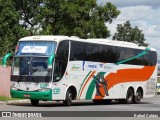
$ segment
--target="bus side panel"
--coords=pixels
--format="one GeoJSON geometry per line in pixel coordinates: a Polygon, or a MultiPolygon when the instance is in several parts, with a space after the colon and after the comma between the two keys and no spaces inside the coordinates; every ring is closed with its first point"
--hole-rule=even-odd
{"type": "MultiPolygon", "coordinates": [[[[134,88],[134,92],[136,92],[137,88],[141,86],[143,90],[144,94],[144,97],[151,97],[155,95],[155,92],[153,92],[154,89],[157,78],[156,77],[156,68],[155,66],[151,66],[143,67],[145,66],[128,65],[124,65],[122,64],[117,66],[117,72],[113,71],[107,72],[107,69],[106,71],[102,71],[98,69],[97,70],[85,69],[83,61],[73,61],[68,64],[66,72],[62,80],[58,83],[60,90],[61,89],[62,93],[58,95],[53,95],[53,99],[65,99],[65,95],[68,88],[71,85],[75,86],[77,91],[77,99],[114,99],[125,98],[126,96],[127,91],[129,87],[133,87],[134,88]],[[97,78],[99,73],[104,77],[104,82],[102,77],[100,80],[97,85],[97,78]],[[147,95],[147,90],[152,92],[153,93],[148,94],[147,95]],[[152,87],[147,88],[148,83],[150,86],[152,83],[152,87]]],[[[101,64],[106,65],[108,64],[104,63],[97,63],[93,62],[92,64],[97,66],[101,64]]]]}
{"type": "MultiPolygon", "coordinates": [[[[127,91],[129,87],[132,87],[134,89],[134,93],[135,93],[138,87],[142,87],[144,94],[148,92],[147,91],[150,91],[150,94],[149,92],[148,97],[151,97],[155,95],[155,84],[157,79],[155,75],[156,75],[155,66],[146,66],[148,67],[140,66],[142,67],[127,65],[121,65],[123,68],[124,69],[120,68],[117,71],[117,73],[111,73],[106,76],[105,75],[105,80],[108,80],[108,87],[109,95],[105,97],[106,96],[100,95],[99,96],[95,93],[93,94],[92,99],[96,99],[119,98],[125,98],[126,96],[127,91]],[[150,86],[149,88],[146,88],[146,84],[150,86]],[[149,83],[147,82],[150,81],[149,83]],[[118,94],[120,95],[115,95],[118,94]],[[144,90],[148,90],[146,91],[144,90]]],[[[104,88],[102,87],[101,86],[100,90],[103,95],[104,93],[104,88]]]]}

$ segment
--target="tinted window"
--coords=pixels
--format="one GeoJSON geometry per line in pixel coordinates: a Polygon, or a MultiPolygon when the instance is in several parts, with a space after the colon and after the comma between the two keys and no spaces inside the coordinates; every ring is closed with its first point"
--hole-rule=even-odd
{"type": "Polygon", "coordinates": [[[116,46],[102,45],[98,44],[88,43],[78,42],[72,41],[71,47],[70,60],[77,61],[75,60],[88,61],[98,62],[113,63],[117,63],[117,62],[132,58],[133,58],[135,59],[133,59],[123,63],[124,64],[141,65],[151,66],[156,64],[157,60],[157,56],[156,52],[152,51],[150,51],[146,54],[135,58],[134,57],[138,55],[144,51],[145,50],[141,50],[130,48],[120,47],[116,46]]]}
{"type": "Polygon", "coordinates": [[[55,60],[54,69],[53,81],[59,81],[63,76],[65,72],[67,66],[68,60],[69,46],[69,41],[61,41],[58,46],[58,47],[55,60]]]}
{"type": "Polygon", "coordinates": [[[154,51],[150,51],[149,54],[149,61],[151,66],[154,65],[158,64],[157,63],[157,53],[154,51]]]}
{"type": "Polygon", "coordinates": [[[72,41],[71,43],[71,47],[70,58],[71,61],[82,60],[83,60],[84,56],[84,45],[86,45],[82,42],[76,42],[72,41]]]}
{"type": "Polygon", "coordinates": [[[87,61],[95,61],[92,59],[94,48],[94,44],[86,43],[85,46],[85,56],[84,60],[87,61]]]}

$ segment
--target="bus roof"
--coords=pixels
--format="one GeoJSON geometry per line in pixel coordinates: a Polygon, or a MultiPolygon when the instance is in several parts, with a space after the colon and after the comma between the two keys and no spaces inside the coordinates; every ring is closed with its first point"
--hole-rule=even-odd
{"type": "MultiPolygon", "coordinates": [[[[71,40],[75,41],[86,42],[100,44],[110,45],[117,46],[132,48],[143,49],[147,48],[143,46],[138,46],[137,44],[129,42],[121,41],[114,40],[110,40],[102,38],[94,38],[86,39],[82,39],[76,36],[70,36],[72,37],[61,35],[39,35],[35,36],[30,36],[21,38],[19,41],[54,41],[59,42],[63,40],[71,40]]],[[[153,48],[149,48],[153,51],[157,51],[153,48]]]]}
{"type": "Polygon", "coordinates": [[[21,38],[19,41],[52,41],[63,40],[69,38],[68,36],[60,36],[46,35],[39,35],[35,36],[30,36],[21,38]]]}

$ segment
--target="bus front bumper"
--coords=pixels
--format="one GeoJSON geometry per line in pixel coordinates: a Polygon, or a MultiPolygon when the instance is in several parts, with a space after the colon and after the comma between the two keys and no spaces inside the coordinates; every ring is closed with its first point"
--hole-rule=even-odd
{"type": "Polygon", "coordinates": [[[45,100],[52,100],[52,91],[50,88],[50,90],[43,92],[42,92],[34,91],[36,92],[32,91],[26,91],[14,90],[10,90],[11,97],[14,98],[30,99],[45,100]]]}

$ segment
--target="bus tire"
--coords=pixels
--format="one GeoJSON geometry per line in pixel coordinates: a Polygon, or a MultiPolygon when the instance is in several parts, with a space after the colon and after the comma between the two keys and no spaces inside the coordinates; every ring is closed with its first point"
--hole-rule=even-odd
{"type": "Polygon", "coordinates": [[[134,95],[134,100],[132,101],[136,104],[139,104],[143,95],[143,93],[141,89],[139,88],[138,87],[135,97],[134,95]]]}
{"type": "Polygon", "coordinates": [[[65,106],[70,106],[72,102],[72,93],[70,89],[67,90],[67,91],[65,100],[63,102],[65,106]]]}
{"type": "Polygon", "coordinates": [[[134,97],[134,93],[132,89],[130,88],[129,88],[126,95],[125,103],[128,104],[132,104],[133,102],[134,97]]]}
{"type": "Polygon", "coordinates": [[[31,99],[30,99],[32,106],[37,106],[39,104],[39,100],[31,99]]]}

